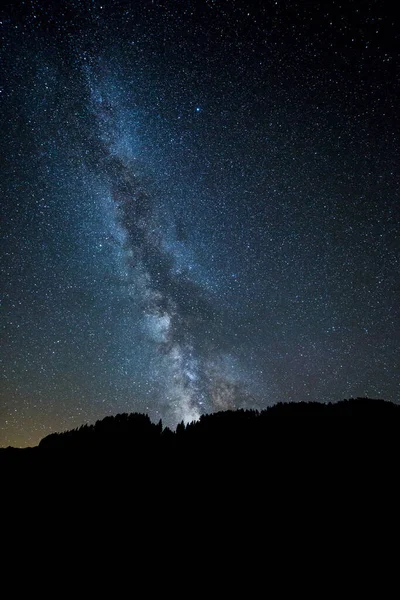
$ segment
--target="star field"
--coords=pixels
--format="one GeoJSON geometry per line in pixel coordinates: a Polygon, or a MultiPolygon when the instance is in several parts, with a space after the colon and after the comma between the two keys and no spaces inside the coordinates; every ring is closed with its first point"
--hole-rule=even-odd
{"type": "Polygon", "coordinates": [[[0,445],[31,446],[52,431],[70,428],[119,412],[144,412],[170,426],[197,418],[204,412],[238,407],[263,408],[280,401],[316,400],[326,402],[364,395],[398,402],[398,271],[399,131],[398,25],[389,2],[239,2],[234,0],[139,2],[44,2],[6,3],[0,14],[1,194],[2,381],[0,405],[0,445]]]}

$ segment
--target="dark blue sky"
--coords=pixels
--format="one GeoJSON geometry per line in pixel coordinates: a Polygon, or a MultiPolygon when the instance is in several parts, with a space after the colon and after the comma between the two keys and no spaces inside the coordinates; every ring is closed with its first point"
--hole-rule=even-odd
{"type": "Polygon", "coordinates": [[[1,13],[1,82],[2,340],[2,382],[0,412],[0,445],[33,445],[46,434],[119,412],[141,411],[172,426],[210,411],[244,406],[262,408],[278,401],[334,401],[353,396],[369,396],[398,401],[398,246],[396,210],[399,199],[397,25],[388,2],[204,2],[79,2],[6,4],[1,13]]]}

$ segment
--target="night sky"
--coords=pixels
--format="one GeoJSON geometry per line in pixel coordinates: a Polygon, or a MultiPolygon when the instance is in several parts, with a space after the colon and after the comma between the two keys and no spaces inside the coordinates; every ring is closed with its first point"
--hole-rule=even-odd
{"type": "Polygon", "coordinates": [[[399,135],[398,23],[388,1],[241,1],[231,0],[43,1],[7,2],[0,14],[0,98],[2,351],[0,415],[0,445],[33,446],[49,432],[72,428],[118,412],[143,412],[169,426],[198,418],[201,413],[240,407],[263,409],[279,401],[335,401],[359,395],[398,401],[398,271],[399,135]]]}

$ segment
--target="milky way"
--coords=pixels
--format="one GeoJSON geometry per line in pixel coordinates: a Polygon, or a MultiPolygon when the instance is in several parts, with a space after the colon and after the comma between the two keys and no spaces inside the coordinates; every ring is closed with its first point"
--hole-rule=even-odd
{"type": "MultiPolygon", "coordinates": [[[[85,66],[90,96],[90,107],[95,120],[91,151],[100,161],[87,161],[97,176],[105,179],[109,194],[115,207],[114,227],[119,227],[126,282],[122,279],[121,284],[126,286],[126,294],[143,311],[142,324],[147,338],[146,343],[153,344],[156,355],[153,377],[161,382],[162,395],[152,400],[160,405],[167,420],[189,422],[200,417],[201,413],[223,408],[234,408],[244,400],[245,386],[239,386],[233,373],[229,378],[223,367],[222,353],[217,342],[218,317],[214,300],[202,286],[191,278],[189,268],[182,267],[174,247],[178,242],[177,226],[170,213],[168,223],[162,217],[166,207],[157,203],[142,181],[131,145],[136,133],[129,131],[130,125],[119,99],[112,92],[124,86],[109,75],[103,83],[101,75],[93,75],[93,69],[85,66]],[[164,228],[167,232],[172,229],[172,239],[166,239],[164,228]],[[239,388],[243,398],[237,397],[239,388]]],[[[101,70],[97,65],[97,72],[106,70],[101,62],[101,70]]]]}
{"type": "Polygon", "coordinates": [[[398,252],[399,152],[397,23],[389,2],[372,3],[224,1],[113,2],[59,1],[56,10],[52,3],[33,0],[29,4],[6,2],[0,16],[1,187],[2,381],[0,404],[0,445],[35,445],[44,435],[121,412],[141,412],[172,427],[211,411],[242,407],[261,409],[279,401],[336,401],[357,395],[398,401],[398,252]]]}

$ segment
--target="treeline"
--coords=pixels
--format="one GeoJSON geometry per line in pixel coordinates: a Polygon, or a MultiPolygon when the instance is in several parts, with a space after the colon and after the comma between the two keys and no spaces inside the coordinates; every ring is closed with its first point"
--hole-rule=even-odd
{"type": "Polygon", "coordinates": [[[146,414],[118,414],[72,430],[48,435],[34,448],[20,450],[11,448],[0,450],[0,481],[7,492],[23,487],[23,494],[39,494],[54,506],[80,502],[83,497],[91,497],[90,512],[97,503],[114,502],[117,497],[128,506],[132,503],[146,513],[148,505],[157,501],[157,510],[175,510],[175,506],[185,506],[189,513],[192,503],[200,511],[218,498],[242,511],[240,497],[246,504],[251,498],[250,510],[275,501],[281,505],[300,502],[306,490],[314,490],[316,501],[337,496],[340,503],[351,489],[367,482],[368,494],[374,494],[389,482],[395,482],[400,452],[400,406],[389,402],[359,398],[332,404],[312,403],[277,404],[263,411],[241,409],[204,415],[197,422],[178,424],[174,432],[160,422],[154,424],[146,414]]]}
{"type": "MultiPolygon", "coordinates": [[[[392,426],[400,423],[400,405],[384,401],[365,398],[357,398],[334,403],[325,404],[316,402],[277,404],[263,411],[241,409],[202,415],[199,420],[188,424],[179,423],[175,431],[163,426],[161,419],[156,425],[146,414],[132,413],[106,417],[92,425],[83,425],[79,428],[64,432],[51,434],[42,439],[39,445],[39,450],[77,450],[132,451],[140,449],[144,455],[171,449],[191,449],[198,448],[206,452],[219,446],[233,450],[236,446],[243,451],[255,445],[266,444],[291,435],[291,440],[303,438],[303,448],[312,439],[322,438],[347,431],[361,420],[376,424],[383,419],[392,426]]],[[[360,433],[360,428],[353,429],[353,435],[360,433]]],[[[379,431],[375,430],[374,438],[379,435],[379,431]]]]}

